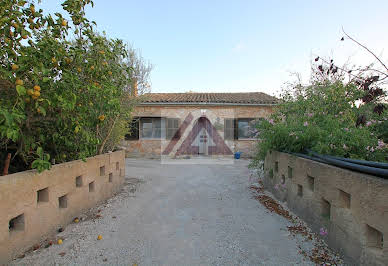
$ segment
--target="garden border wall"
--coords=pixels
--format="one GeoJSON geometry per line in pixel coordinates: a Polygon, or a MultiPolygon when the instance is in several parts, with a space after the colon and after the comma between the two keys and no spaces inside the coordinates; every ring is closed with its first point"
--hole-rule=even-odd
{"type": "Polygon", "coordinates": [[[313,230],[318,233],[321,227],[327,229],[328,234],[323,237],[330,247],[344,255],[345,261],[352,265],[388,265],[388,180],[340,168],[280,152],[273,151],[266,156],[264,167],[265,171],[264,187],[273,193],[275,197],[282,201],[286,201],[289,208],[310,225],[313,230]]]}
{"type": "Polygon", "coordinates": [[[79,160],[56,165],[49,170],[39,173],[35,170],[26,171],[0,177],[0,264],[5,263],[34,245],[70,222],[83,211],[88,209],[109,198],[119,190],[124,181],[125,169],[125,151],[118,151],[89,158],[85,161],[79,160]]]}

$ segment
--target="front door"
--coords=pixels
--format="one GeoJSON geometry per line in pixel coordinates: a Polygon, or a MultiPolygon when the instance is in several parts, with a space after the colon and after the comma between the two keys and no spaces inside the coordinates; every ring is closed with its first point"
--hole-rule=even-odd
{"type": "Polygon", "coordinates": [[[199,134],[199,154],[206,155],[208,154],[208,139],[207,132],[205,128],[202,128],[199,134]]]}

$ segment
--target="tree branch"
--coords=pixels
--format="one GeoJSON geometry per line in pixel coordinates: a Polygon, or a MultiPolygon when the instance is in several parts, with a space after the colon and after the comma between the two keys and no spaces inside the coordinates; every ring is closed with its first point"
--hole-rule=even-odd
{"type": "Polygon", "coordinates": [[[114,128],[115,124],[118,119],[120,115],[117,115],[113,122],[113,123],[108,132],[108,133],[105,138],[101,144],[101,146],[100,146],[98,154],[102,154],[104,147],[110,136],[114,128]]]}
{"type": "Polygon", "coordinates": [[[348,38],[363,48],[376,58],[384,68],[388,71],[388,67],[382,62],[380,58],[375,55],[371,50],[364,45],[359,42],[346,33],[342,27],[343,34],[344,33],[347,37],[348,38]]]}

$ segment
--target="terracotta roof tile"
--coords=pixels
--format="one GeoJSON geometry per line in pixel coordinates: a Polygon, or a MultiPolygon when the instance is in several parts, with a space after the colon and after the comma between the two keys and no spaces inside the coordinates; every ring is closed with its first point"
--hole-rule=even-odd
{"type": "Polygon", "coordinates": [[[236,104],[253,104],[251,105],[260,104],[278,104],[278,99],[274,97],[264,93],[260,92],[248,92],[246,93],[150,93],[144,94],[143,104],[150,103],[161,103],[159,104],[168,103],[201,103],[236,104]]]}

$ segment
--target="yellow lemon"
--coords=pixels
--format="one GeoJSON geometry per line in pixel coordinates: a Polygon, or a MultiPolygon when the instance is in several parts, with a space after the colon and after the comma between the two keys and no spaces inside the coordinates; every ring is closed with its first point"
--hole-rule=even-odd
{"type": "Polygon", "coordinates": [[[18,85],[22,86],[24,83],[22,80],[18,79],[16,81],[16,85],[18,85]]]}
{"type": "Polygon", "coordinates": [[[27,94],[31,96],[32,95],[34,95],[34,91],[32,89],[28,89],[27,92],[27,94]]]}
{"type": "MultiPolygon", "coordinates": [[[[74,220],[75,223],[78,223],[79,221],[78,217],[77,219],[76,217],[74,220]]],[[[76,128],[77,132],[75,133],[77,133],[79,129],[78,128],[77,126],[76,128]],[[77,129],[78,129],[78,130],[77,131],[77,129]]]]}
{"type": "Polygon", "coordinates": [[[32,88],[36,91],[40,91],[39,92],[41,91],[41,87],[38,85],[36,85],[32,88]]]}
{"type": "Polygon", "coordinates": [[[105,119],[105,115],[101,115],[97,118],[101,121],[104,121],[105,119]]]}
{"type": "Polygon", "coordinates": [[[59,244],[57,245],[61,245],[63,242],[63,240],[62,239],[58,239],[57,243],[59,244]]]}
{"type": "Polygon", "coordinates": [[[101,240],[102,239],[102,235],[98,235],[97,240],[101,240]]]}
{"type": "Polygon", "coordinates": [[[34,91],[34,96],[39,97],[40,96],[40,92],[38,91],[34,91]]]}
{"type": "Polygon", "coordinates": [[[11,68],[13,69],[11,70],[15,70],[14,71],[18,69],[20,67],[16,64],[12,64],[11,68]]]}

